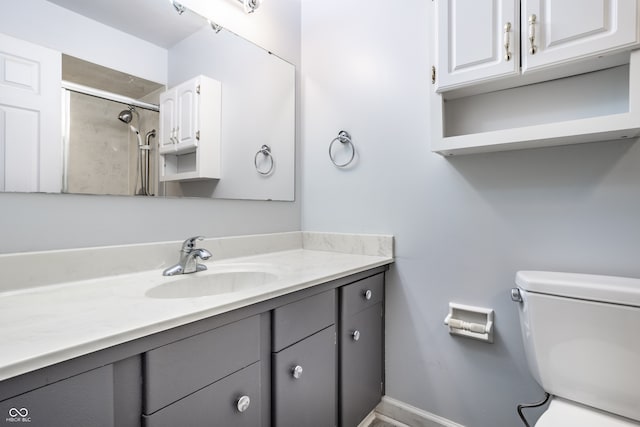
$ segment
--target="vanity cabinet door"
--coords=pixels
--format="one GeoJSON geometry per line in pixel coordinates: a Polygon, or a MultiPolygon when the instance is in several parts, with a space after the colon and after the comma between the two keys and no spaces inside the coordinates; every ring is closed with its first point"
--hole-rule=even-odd
{"type": "Polygon", "coordinates": [[[273,411],[273,427],[299,427],[303,426],[324,427],[334,427],[336,418],[336,365],[336,343],[334,326],[331,326],[291,346],[273,354],[272,375],[274,400],[273,411]]]}
{"type": "Polygon", "coordinates": [[[34,390],[0,402],[0,413],[6,420],[7,425],[27,425],[33,427],[62,427],[77,426],[116,427],[114,388],[114,370],[112,365],[107,365],[34,390]]]}
{"type": "Polygon", "coordinates": [[[383,374],[384,370],[383,353],[384,314],[382,296],[383,274],[346,286],[341,289],[340,349],[339,353],[340,369],[339,387],[340,405],[340,427],[356,427],[375,407],[381,400],[383,388],[383,374]],[[379,286],[378,292],[379,298],[372,304],[368,303],[375,297],[368,300],[363,289],[373,286],[379,286]]]}

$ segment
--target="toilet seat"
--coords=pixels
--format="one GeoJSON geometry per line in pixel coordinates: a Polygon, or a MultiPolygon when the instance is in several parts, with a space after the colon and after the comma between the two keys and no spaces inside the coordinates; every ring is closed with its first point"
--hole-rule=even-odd
{"type": "Polygon", "coordinates": [[[553,397],[548,408],[539,419],[534,427],[565,427],[569,426],[592,427],[639,427],[640,423],[592,408],[588,407],[557,397],[553,397]]]}

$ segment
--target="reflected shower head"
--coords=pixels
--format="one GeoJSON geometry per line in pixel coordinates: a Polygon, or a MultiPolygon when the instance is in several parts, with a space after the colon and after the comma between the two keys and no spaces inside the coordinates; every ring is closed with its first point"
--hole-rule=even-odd
{"type": "Polygon", "coordinates": [[[133,116],[132,111],[133,111],[131,107],[127,110],[124,110],[119,113],[118,119],[123,122],[127,124],[129,124],[132,120],[133,116]]]}

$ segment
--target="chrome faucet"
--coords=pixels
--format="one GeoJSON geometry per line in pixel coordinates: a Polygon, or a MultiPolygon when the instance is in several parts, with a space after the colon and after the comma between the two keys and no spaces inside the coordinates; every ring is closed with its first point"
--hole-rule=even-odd
{"type": "Polygon", "coordinates": [[[197,259],[207,260],[212,257],[212,254],[207,250],[203,248],[195,248],[196,241],[205,239],[201,236],[197,236],[185,240],[182,245],[179,262],[163,271],[163,276],[170,276],[180,274],[187,274],[207,270],[206,265],[197,263],[197,259]]]}

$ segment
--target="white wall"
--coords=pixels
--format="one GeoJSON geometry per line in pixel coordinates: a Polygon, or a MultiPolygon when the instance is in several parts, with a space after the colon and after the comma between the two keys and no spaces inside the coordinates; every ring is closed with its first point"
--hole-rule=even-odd
{"type": "Polygon", "coordinates": [[[431,1],[306,0],[303,4],[303,159],[303,230],[395,234],[397,259],[388,276],[386,331],[386,392],[390,396],[469,427],[501,427],[522,425],[515,412],[516,403],[537,401],[543,394],[529,375],[524,357],[516,308],[508,296],[518,269],[541,269],[622,275],[640,277],[640,145],[633,142],[606,142],[577,146],[444,158],[429,152],[428,94],[431,89],[427,19],[431,1]],[[449,301],[495,308],[496,342],[491,345],[450,336],[443,324],[449,301]],[[349,170],[338,170],[328,161],[327,146],[342,128],[351,132],[359,153],[358,163],[349,170]]]}
{"type": "MultiPolygon", "coordinates": [[[[160,241],[183,239],[192,235],[200,234],[210,237],[300,230],[300,202],[267,202],[200,199],[176,199],[125,197],[2,193],[0,197],[0,253],[160,241]]],[[[270,21],[276,21],[281,36],[275,44],[268,33],[254,35],[253,41],[262,44],[262,38],[269,41],[269,48],[275,51],[288,52],[286,59],[297,66],[300,60],[300,5],[298,0],[269,0],[275,5],[270,12],[261,18],[264,26],[276,26],[270,21]]],[[[52,40],[65,39],[59,34],[71,32],[61,23],[52,20],[53,27],[50,34],[52,40]]],[[[235,19],[234,23],[240,29],[244,26],[253,28],[253,21],[244,15],[235,19]]],[[[14,27],[5,13],[0,15],[0,32],[14,27]]],[[[23,0],[12,5],[10,10],[22,11],[23,4],[41,2],[41,0],[23,0]]],[[[93,46],[75,33],[76,43],[89,51],[93,46]]],[[[34,22],[46,25],[44,18],[34,18],[34,22]]],[[[296,199],[299,200],[299,185],[296,185],[296,199]]],[[[141,65],[138,57],[136,64],[141,65]]]]}

